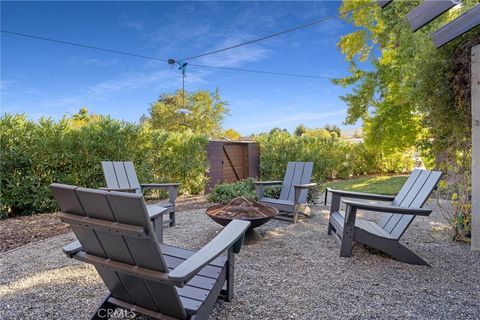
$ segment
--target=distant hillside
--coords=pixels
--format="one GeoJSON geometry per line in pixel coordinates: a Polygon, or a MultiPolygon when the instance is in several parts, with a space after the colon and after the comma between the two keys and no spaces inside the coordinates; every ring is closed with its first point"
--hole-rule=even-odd
{"type": "Polygon", "coordinates": [[[349,129],[342,129],[341,134],[342,132],[342,137],[349,139],[354,138],[363,137],[363,132],[362,128],[353,128],[349,129]]]}

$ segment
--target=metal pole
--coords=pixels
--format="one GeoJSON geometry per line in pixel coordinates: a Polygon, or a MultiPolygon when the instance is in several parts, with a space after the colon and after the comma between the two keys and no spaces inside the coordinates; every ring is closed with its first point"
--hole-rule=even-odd
{"type": "Polygon", "coordinates": [[[182,83],[183,99],[183,107],[186,108],[185,101],[185,75],[183,72],[182,77],[182,83]]]}

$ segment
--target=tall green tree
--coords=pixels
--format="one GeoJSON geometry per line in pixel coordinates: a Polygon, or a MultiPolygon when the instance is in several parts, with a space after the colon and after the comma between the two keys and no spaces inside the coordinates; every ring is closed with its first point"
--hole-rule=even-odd
{"type": "Polygon", "coordinates": [[[311,129],[306,129],[306,131],[303,135],[303,136],[308,137],[329,138],[333,138],[338,137],[335,132],[332,135],[332,133],[324,128],[315,128],[311,129]]]}
{"type": "Polygon", "coordinates": [[[283,129],[278,127],[276,127],[272,128],[269,132],[269,134],[284,133],[289,134],[288,130],[287,129],[283,129]]]}
{"type": "MultiPolygon", "coordinates": [[[[365,143],[387,153],[401,152],[412,147],[420,147],[426,154],[433,156],[452,145],[452,140],[463,139],[469,128],[468,113],[465,101],[456,101],[454,81],[456,64],[451,61],[460,43],[474,39],[480,35],[480,28],[440,49],[435,48],[431,39],[431,32],[479,2],[479,0],[465,0],[462,6],[450,11],[415,33],[411,29],[406,20],[406,14],[421,2],[417,1],[395,1],[383,10],[377,5],[365,7],[342,18],[359,28],[355,31],[342,37],[337,45],[350,65],[350,76],[333,80],[336,84],[352,88],[352,92],[341,97],[348,105],[346,124],[353,124],[360,120],[364,122],[365,143]]],[[[364,6],[371,1],[365,0],[343,1],[340,11],[345,11],[364,6]]]]}
{"type": "Polygon", "coordinates": [[[302,136],[307,130],[307,128],[302,124],[298,125],[295,129],[294,134],[296,136],[302,136]]]}
{"type": "Polygon", "coordinates": [[[86,107],[83,107],[79,109],[78,113],[75,114],[70,117],[65,117],[66,120],[68,120],[70,125],[74,127],[80,127],[85,125],[93,121],[98,121],[105,117],[104,116],[96,114],[91,114],[86,107]]]}
{"type": "Polygon", "coordinates": [[[201,90],[191,93],[186,92],[184,97],[183,93],[180,89],[173,94],[162,94],[156,102],[152,103],[149,112],[149,117],[142,117],[142,121],[148,121],[154,129],[159,128],[169,131],[180,132],[187,130],[191,130],[197,134],[204,134],[212,136],[218,136],[222,131],[222,123],[225,117],[228,113],[227,102],[221,99],[220,95],[218,90],[211,92],[201,90]],[[190,114],[179,113],[180,108],[188,110],[190,114]]]}
{"type": "Polygon", "coordinates": [[[239,140],[241,136],[240,133],[233,129],[234,128],[230,128],[224,131],[223,136],[231,140],[239,140]]]}
{"type": "Polygon", "coordinates": [[[343,0],[340,11],[362,8],[342,18],[359,28],[355,31],[340,38],[338,46],[350,64],[350,76],[334,80],[336,84],[352,88],[351,92],[341,98],[348,104],[347,124],[352,124],[362,119],[365,145],[378,153],[395,155],[416,147],[423,155],[427,166],[440,168],[447,172],[448,183],[442,185],[453,198],[453,209],[442,212],[451,221],[454,239],[459,239],[469,235],[471,217],[470,194],[471,139],[470,86],[470,48],[480,43],[480,27],[476,27],[466,34],[439,49],[435,48],[431,36],[432,32],[480,2],[480,0],[466,0],[416,32],[412,32],[405,17],[421,1],[395,1],[383,10],[377,5],[362,7],[371,1],[366,0],[350,1],[343,0]]]}
{"type": "Polygon", "coordinates": [[[337,137],[341,137],[341,128],[334,124],[333,125],[327,124],[324,126],[324,130],[325,129],[331,133],[332,133],[337,137]]]}

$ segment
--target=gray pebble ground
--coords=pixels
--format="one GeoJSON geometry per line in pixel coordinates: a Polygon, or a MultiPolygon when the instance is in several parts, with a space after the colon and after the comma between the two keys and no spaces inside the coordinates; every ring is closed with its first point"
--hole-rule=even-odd
{"type": "MultiPolygon", "coordinates": [[[[294,225],[275,220],[260,228],[263,239],[245,246],[236,258],[235,296],[232,302],[218,302],[212,311],[211,319],[368,319],[372,318],[391,319],[480,319],[480,253],[471,251],[469,245],[449,241],[445,221],[437,211],[429,218],[417,218],[404,236],[402,242],[430,263],[432,267],[414,266],[399,262],[358,245],[354,247],[352,258],[339,258],[339,249],[334,239],[326,235],[328,213],[326,207],[316,206],[314,217],[294,225]]],[[[73,234],[67,234],[29,245],[0,255],[0,319],[88,319],[96,304],[107,291],[92,267],[68,258],[61,251],[61,246],[73,240],[73,234]]],[[[193,249],[199,249],[222,229],[202,213],[204,209],[179,212],[177,227],[165,229],[165,243],[193,249]]]]}

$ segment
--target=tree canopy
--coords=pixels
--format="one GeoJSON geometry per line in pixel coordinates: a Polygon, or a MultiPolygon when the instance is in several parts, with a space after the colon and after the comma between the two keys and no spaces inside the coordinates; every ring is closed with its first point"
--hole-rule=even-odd
{"type": "Polygon", "coordinates": [[[227,102],[221,99],[219,91],[211,92],[200,90],[192,93],[186,92],[184,97],[183,93],[180,89],[173,94],[162,94],[156,102],[152,103],[149,112],[149,117],[144,117],[141,121],[147,121],[151,124],[153,128],[161,128],[168,131],[172,131],[181,132],[186,130],[190,130],[197,134],[203,134],[211,136],[217,136],[221,135],[222,129],[221,125],[224,118],[228,113],[227,102]],[[180,108],[188,110],[190,114],[179,113],[180,108]]]}
{"type": "Polygon", "coordinates": [[[321,137],[326,138],[339,138],[341,135],[341,129],[336,125],[332,125],[328,124],[326,125],[322,128],[309,128],[305,127],[302,123],[295,128],[294,134],[296,136],[321,137]]]}
{"type": "MultiPolygon", "coordinates": [[[[387,153],[401,152],[410,148],[417,147],[432,159],[446,148],[453,148],[452,153],[458,151],[458,144],[452,142],[468,140],[469,126],[469,101],[459,99],[458,88],[455,84],[459,66],[455,61],[459,54],[459,50],[470,51],[462,43],[480,43],[480,29],[476,28],[466,35],[440,49],[436,49],[431,38],[431,33],[442,25],[456,17],[474,5],[479,0],[468,0],[463,2],[463,6],[451,10],[415,33],[411,29],[405,17],[421,1],[395,1],[383,10],[377,5],[365,7],[342,17],[359,29],[342,37],[337,45],[350,65],[350,76],[333,80],[335,84],[352,88],[351,92],[341,97],[348,105],[346,124],[353,124],[362,119],[366,145],[374,146],[387,153]]],[[[351,10],[367,4],[368,0],[343,1],[340,11],[351,10]]]]}
{"type": "Polygon", "coordinates": [[[294,135],[298,136],[302,136],[307,130],[307,128],[302,124],[301,124],[297,126],[294,132],[294,135]]]}
{"type": "Polygon", "coordinates": [[[98,121],[105,117],[97,114],[93,114],[89,113],[88,109],[84,106],[79,109],[78,113],[75,114],[70,117],[65,117],[65,118],[69,123],[71,126],[76,127],[80,127],[85,125],[93,121],[98,121]]]}
{"type": "MultiPolygon", "coordinates": [[[[480,44],[480,26],[474,29],[439,49],[435,48],[431,37],[431,33],[477,4],[480,0],[465,0],[416,32],[412,31],[406,19],[406,14],[422,1],[395,1],[383,10],[377,5],[364,7],[342,18],[359,28],[355,31],[342,37],[337,45],[350,65],[350,75],[332,82],[345,87],[351,87],[351,92],[341,97],[348,105],[346,124],[353,124],[362,119],[365,145],[385,155],[396,154],[415,149],[419,150],[427,167],[436,167],[445,171],[448,183],[442,183],[443,191],[452,196],[453,210],[442,212],[451,222],[456,239],[469,234],[471,218],[470,189],[471,144],[470,57],[471,47],[480,44]]],[[[348,1],[344,0],[339,11],[351,10],[367,4],[369,0],[348,1]]]]}
{"type": "Polygon", "coordinates": [[[231,140],[236,140],[240,139],[241,136],[239,132],[238,132],[232,128],[230,128],[224,131],[223,136],[231,140]]]}

